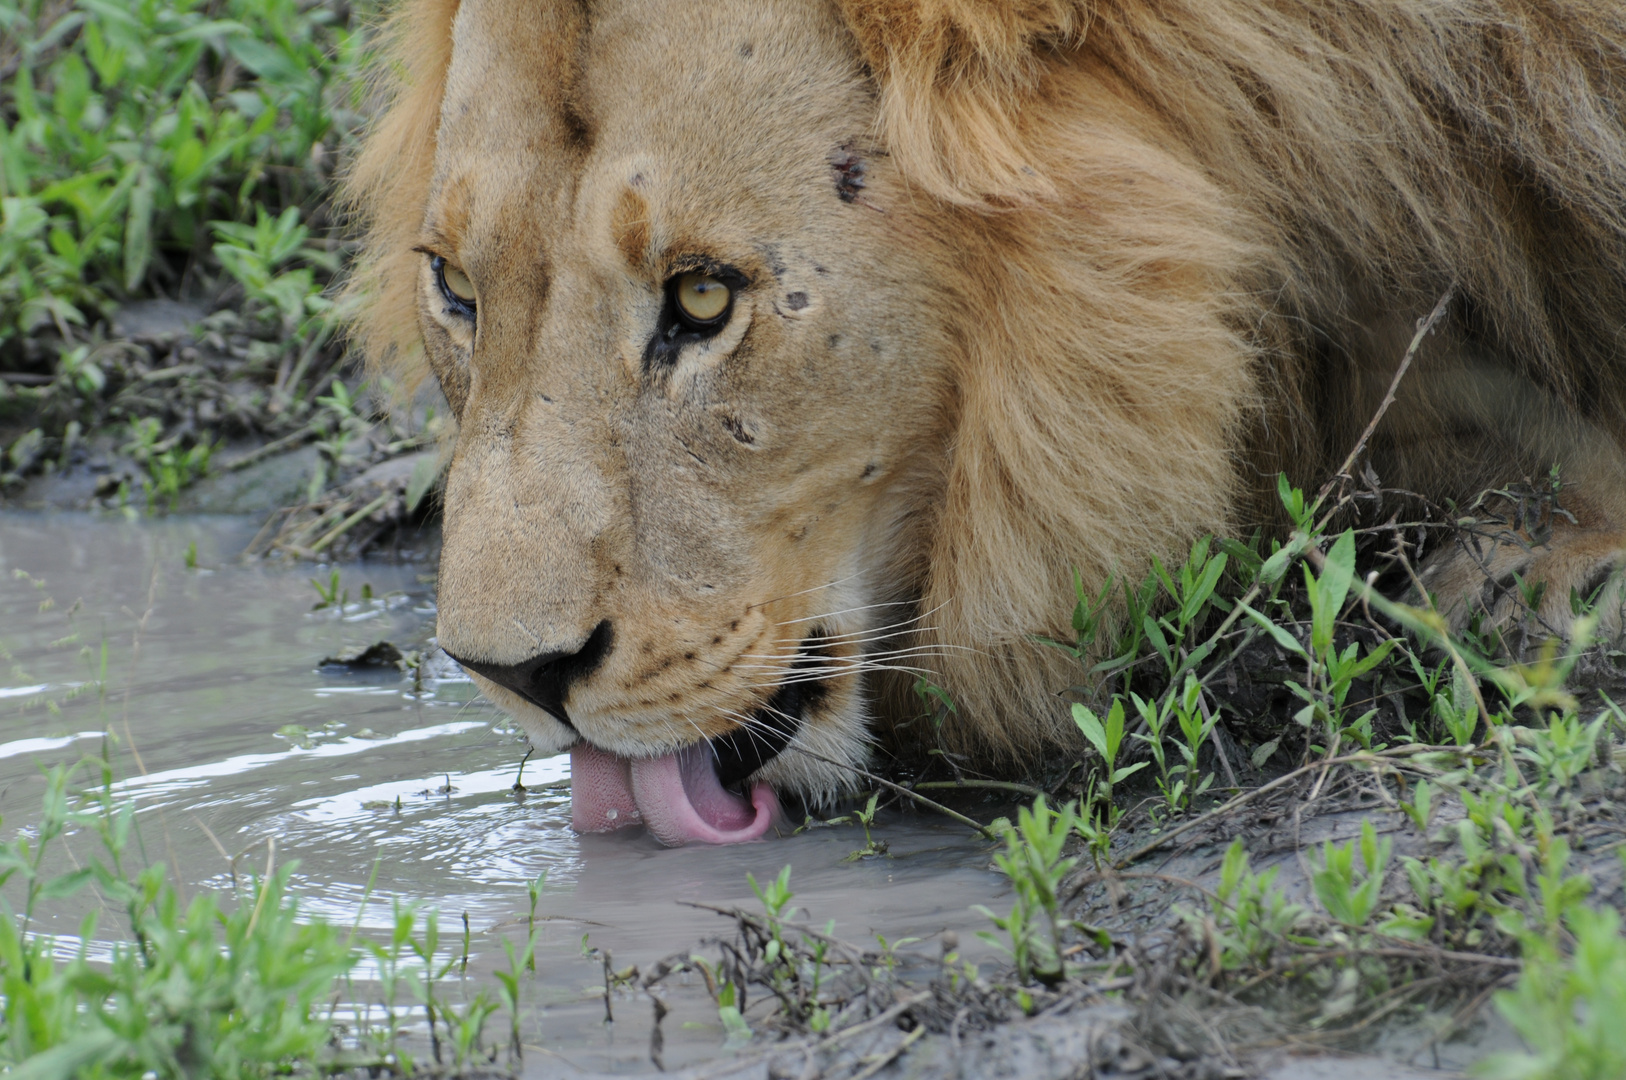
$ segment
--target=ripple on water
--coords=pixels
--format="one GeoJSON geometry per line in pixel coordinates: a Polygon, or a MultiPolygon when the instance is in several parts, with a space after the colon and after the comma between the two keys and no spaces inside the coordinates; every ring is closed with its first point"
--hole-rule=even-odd
{"type": "MultiPolygon", "coordinates": [[[[719,917],[680,901],[757,906],[745,874],[764,881],[789,862],[808,917],[855,941],[957,929],[967,950],[974,949],[972,903],[1002,903],[984,848],[940,821],[883,814],[882,831],[896,859],[844,862],[863,839],[855,829],[833,828],[735,848],[662,849],[638,830],[584,838],[569,831],[568,757],[534,758],[524,766],[525,793],[511,790],[527,743],[447,665],[431,665],[419,689],[394,671],[347,674],[317,668],[321,658],[387,638],[408,653],[429,644],[435,607],[416,566],[346,566],[340,576],[353,596],[369,583],[377,602],[314,613],[309,569],[241,565],[235,559],[259,523],[177,518],[152,520],[8,514],[0,539],[0,639],[21,669],[0,692],[0,811],[9,830],[38,818],[40,766],[97,751],[105,727],[113,731],[119,789],[136,802],[145,855],[177,865],[185,891],[204,886],[226,891],[264,869],[273,839],[275,866],[298,860],[293,882],[303,910],[372,930],[388,930],[396,902],[439,909],[443,949],[461,941],[461,915],[469,916],[471,978],[506,965],[500,938],[524,927],[529,911],[526,883],[548,874],[539,905],[538,999],[550,1002],[527,1038],[616,1067],[647,1064],[648,1030],[622,1022],[620,1035],[601,1027],[602,1005],[582,991],[602,981],[598,961],[581,958],[583,934],[625,963],[650,963],[726,929],[719,917]],[[86,660],[78,648],[106,640],[109,659],[108,698],[84,691],[86,660]],[[191,542],[210,574],[187,571],[182,558],[191,542]],[[11,573],[19,568],[45,582],[42,590],[11,573]],[[42,614],[42,591],[59,602],[42,614]]],[[[668,1024],[668,1061],[681,1060],[680,1039],[709,1055],[722,1039],[710,1000],[696,990],[695,1010],[668,1024]]],[[[66,907],[43,918],[68,953],[84,909],[66,907]]],[[[92,956],[106,956],[111,943],[91,942],[92,956]]]]}

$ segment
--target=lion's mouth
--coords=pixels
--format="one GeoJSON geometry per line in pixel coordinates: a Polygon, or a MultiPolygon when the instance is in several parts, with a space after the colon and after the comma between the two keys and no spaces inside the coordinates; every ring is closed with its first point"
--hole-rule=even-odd
{"type": "Polygon", "coordinates": [[[749,722],[727,734],[654,758],[626,758],[580,741],[572,750],[572,825],[579,832],[604,832],[642,823],[665,846],[679,846],[692,842],[723,844],[756,840],[766,835],[780,809],[773,787],[761,780],[744,787],[748,778],[783,751],[799,731],[809,696],[807,683],[793,680],[785,682],[749,722]]]}

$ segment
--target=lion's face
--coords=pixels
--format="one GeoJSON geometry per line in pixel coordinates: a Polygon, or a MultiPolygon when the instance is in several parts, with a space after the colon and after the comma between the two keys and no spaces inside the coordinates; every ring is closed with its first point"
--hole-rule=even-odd
{"type": "Polygon", "coordinates": [[[741,0],[600,3],[580,40],[531,0],[465,0],[457,16],[421,246],[419,313],[430,361],[460,422],[447,486],[438,639],[543,748],[577,747],[577,824],[605,829],[640,814],[666,842],[758,836],[767,826],[774,786],[814,794],[831,790],[865,745],[863,670],[878,663],[874,645],[913,586],[897,558],[930,505],[953,397],[925,263],[937,242],[921,228],[884,157],[865,150],[876,104],[844,26],[819,5],[741,0]],[[746,783],[754,808],[724,789],[746,783]]]}

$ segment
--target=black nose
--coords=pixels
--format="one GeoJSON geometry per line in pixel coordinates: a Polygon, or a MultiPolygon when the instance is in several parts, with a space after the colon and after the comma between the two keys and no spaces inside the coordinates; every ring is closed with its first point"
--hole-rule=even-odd
{"type": "Polygon", "coordinates": [[[579,648],[573,651],[546,652],[516,664],[507,665],[467,659],[448,652],[461,666],[502,686],[542,709],[574,731],[574,726],[564,706],[572,684],[587,676],[611,650],[613,639],[612,623],[605,619],[599,623],[579,648]]]}

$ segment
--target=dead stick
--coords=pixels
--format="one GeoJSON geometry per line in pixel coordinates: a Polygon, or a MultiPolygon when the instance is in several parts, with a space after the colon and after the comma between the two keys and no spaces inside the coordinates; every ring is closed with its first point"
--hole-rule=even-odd
{"type": "Polygon", "coordinates": [[[1418,323],[1416,331],[1380,405],[1353,448],[1338,470],[1323,486],[1317,494],[1314,505],[1318,508],[1339,479],[1347,477],[1357,458],[1364,449],[1379,423],[1394,401],[1400,383],[1413,361],[1423,341],[1443,316],[1456,292],[1457,284],[1454,280],[1441,296],[1430,314],[1418,323]]]}
{"type": "Polygon", "coordinates": [[[849,771],[863,778],[892,790],[974,829],[991,842],[999,838],[989,829],[972,819],[903,786],[875,775],[855,766],[826,757],[799,745],[795,751],[823,762],[849,771]]]}
{"type": "Polygon", "coordinates": [[[308,551],[313,555],[318,554],[364,518],[385,506],[395,495],[395,491],[387,491],[348,517],[315,543],[308,551]]]}
{"type": "Polygon", "coordinates": [[[290,449],[318,436],[321,432],[313,426],[309,426],[267,443],[246,453],[239,457],[219,464],[217,469],[222,472],[230,472],[240,470],[286,449],[290,449]]]}
{"type": "Polygon", "coordinates": [[[950,790],[959,789],[970,790],[983,789],[1008,791],[1035,797],[1046,794],[1040,789],[1016,782],[988,780],[957,780],[953,781],[932,781],[915,783],[913,790],[950,790]]]}

